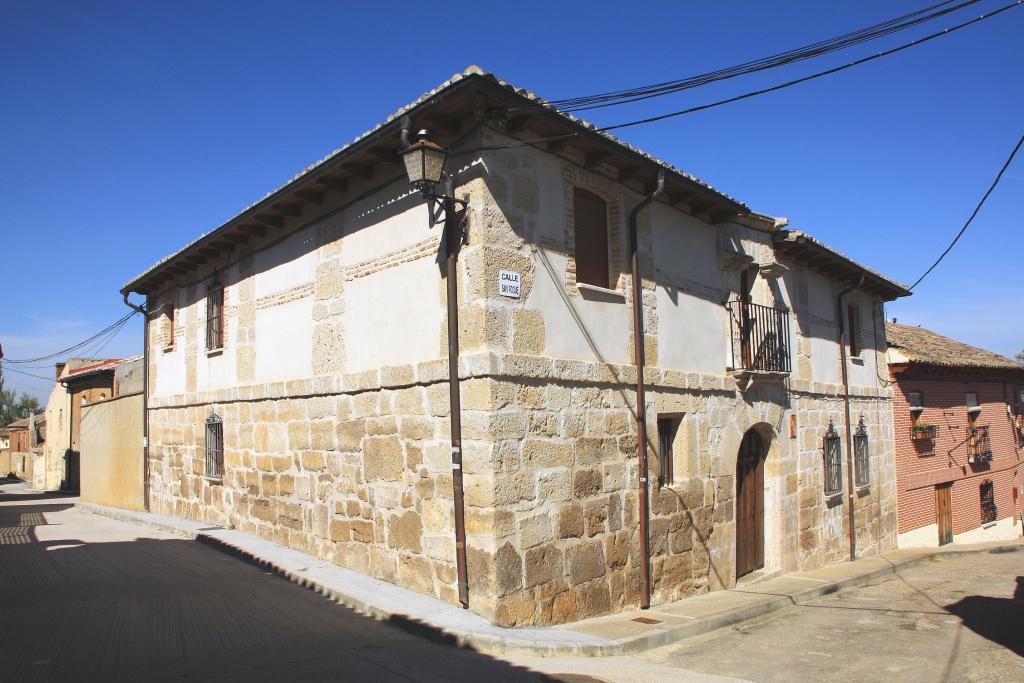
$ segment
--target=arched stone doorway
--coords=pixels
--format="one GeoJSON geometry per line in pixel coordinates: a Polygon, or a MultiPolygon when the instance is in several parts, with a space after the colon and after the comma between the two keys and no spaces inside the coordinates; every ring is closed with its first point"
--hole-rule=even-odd
{"type": "Polygon", "coordinates": [[[744,435],[737,456],[735,510],[736,546],[736,579],[765,566],[765,461],[767,453],[767,447],[760,433],[752,427],[744,435]]]}

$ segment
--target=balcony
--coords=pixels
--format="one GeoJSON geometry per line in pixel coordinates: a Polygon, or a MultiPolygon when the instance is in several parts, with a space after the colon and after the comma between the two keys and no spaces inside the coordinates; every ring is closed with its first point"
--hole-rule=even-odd
{"type": "Polygon", "coordinates": [[[791,373],[791,359],[789,310],[737,300],[732,300],[725,305],[729,311],[732,366],[728,369],[735,376],[767,376],[783,377],[791,373]]]}
{"type": "Polygon", "coordinates": [[[989,436],[989,429],[988,425],[968,427],[967,434],[968,462],[972,464],[979,464],[991,462],[993,458],[989,436]]]}
{"type": "Polygon", "coordinates": [[[915,423],[911,429],[911,439],[915,441],[930,441],[937,438],[939,429],[938,425],[927,423],[915,423]]]}

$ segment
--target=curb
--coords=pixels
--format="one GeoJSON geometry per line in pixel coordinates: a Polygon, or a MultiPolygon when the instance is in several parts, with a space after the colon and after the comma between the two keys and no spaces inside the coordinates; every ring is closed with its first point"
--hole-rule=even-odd
{"type": "MultiPolygon", "coordinates": [[[[735,608],[666,628],[655,628],[645,633],[613,639],[555,628],[511,629],[494,626],[482,618],[444,603],[443,611],[478,619],[487,625],[475,630],[420,618],[359,595],[359,591],[326,583],[305,572],[310,565],[327,563],[289,548],[277,547],[308,560],[304,569],[265,558],[218,535],[237,532],[193,521],[80,502],[76,507],[81,511],[128,523],[141,525],[194,540],[265,570],[269,570],[295,583],[365,615],[434,641],[471,649],[482,653],[550,657],[600,657],[633,654],[748,621],[790,606],[799,605],[822,596],[846,591],[894,575],[900,570],[923,564],[937,558],[953,557],[986,552],[1016,552],[1024,549],[1020,542],[969,549],[943,550],[937,549],[904,559],[891,559],[882,554],[888,565],[850,577],[808,588],[793,594],[776,596],[755,604],[735,608]]],[[[394,585],[343,569],[357,577],[360,581],[396,589],[394,585]]],[[[440,601],[407,591],[413,600],[440,601]]]]}

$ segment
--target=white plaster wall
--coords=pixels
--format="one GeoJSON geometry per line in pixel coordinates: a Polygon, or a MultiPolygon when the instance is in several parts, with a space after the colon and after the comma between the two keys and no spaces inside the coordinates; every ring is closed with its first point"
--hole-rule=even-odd
{"type": "Polygon", "coordinates": [[[311,296],[284,304],[256,311],[255,319],[256,335],[256,359],[255,376],[258,383],[307,378],[312,375],[312,313],[313,301],[311,296]]]}
{"type": "Polygon", "coordinates": [[[631,312],[624,297],[586,294],[590,299],[579,296],[568,296],[565,291],[564,276],[568,261],[564,255],[544,250],[534,253],[536,278],[535,285],[526,302],[527,307],[544,312],[545,323],[546,354],[554,357],[590,360],[601,362],[629,363],[629,351],[627,340],[631,324],[630,320],[631,312]],[[554,273],[549,272],[545,259],[554,273]]]}
{"type": "Polygon", "coordinates": [[[415,244],[433,236],[440,242],[442,226],[435,226],[432,230],[428,228],[428,209],[419,194],[407,194],[397,197],[386,192],[350,206],[342,215],[340,220],[344,235],[341,261],[344,266],[350,266],[372,260],[386,254],[415,244]]]}
{"type": "Polygon", "coordinates": [[[278,244],[254,255],[253,262],[255,276],[255,294],[257,298],[280,292],[313,281],[316,268],[316,234],[314,229],[308,228],[289,237],[278,244]]]}
{"type": "Polygon", "coordinates": [[[810,314],[810,324],[804,327],[810,332],[812,380],[817,382],[840,383],[839,350],[836,341],[837,329],[835,325],[835,299],[831,281],[816,272],[805,270],[808,287],[808,310],[810,314]]]}
{"type": "MultiPolygon", "coordinates": [[[[152,386],[151,393],[156,396],[174,395],[184,393],[186,388],[186,380],[184,343],[179,343],[173,351],[166,352],[158,348],[153,354],[156,370],[155,376],[152,380],[152,386]]],[[[184,310],[179,314],[184,315],[184,310]]]]}
{"type": "Polygon", "coordinates": [[[728,314],[723,304],[726,294],[723,272],[718,268],[716,238],[714,228],[667,206],[656,204],[651,207],[651,232],[657,281],[658,341],[659,346],[658,365],[663,368],[695,372],[722,374],[729,363],[728,314]]]}
{"type": "Polygon", "coordinates": [[[346,371],[355,372],[390,365],[413,363],[440,358],[443,314],[440,295],[442,285],[438,266],[433,258],[424,258],[346,282],[344,295],[345,301],[344,325],[346,344],[346,371]]]}

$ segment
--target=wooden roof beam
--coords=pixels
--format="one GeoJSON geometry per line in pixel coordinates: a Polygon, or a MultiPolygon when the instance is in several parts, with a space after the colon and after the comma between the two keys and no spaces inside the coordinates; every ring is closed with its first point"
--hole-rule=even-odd
{"type": "Polygon", "coordinates": [[[295,195],[304,201],[317,205],[323,204],[324,193],[319,191],[299,190],[294,193],[295,195]]]}
{"type": "Polygon", "coordinates": [[[372,177],[373,173],[372,165],[368,164],[362,164],[352,163],[344,165],[342,169],[348,171],[352,176],[362,178],[368,178],[372,177]]]}
{"type": "Polygon", "coordinates": [[[280,227],[283,225],[283,221],[281,217],[273,214],[260,214],[255,216],[255,220],[268,226],[275,227],[280,227]]]}
{"type": "Polygon", "coordinates": [[[347,190],[347,186],[348,184],[346,180],[335,177],[325,176],[317,179],[316,182],[331,190],[339,192],[343,192],[347,190]]]}
{"type": "Polygon", "coordinates": [[[263,237],[266,233],[266,229],[264,226],[256,224],[245,224],[239,227],[239,231],[244,234],[254,237],[263,237]]]}
{"type": "Polygon", "coordinates": [[[291,216],[300,216],[302,212],[301,204],[282,202],[273,204],[273,209],[283,214],[291,216]]]}

